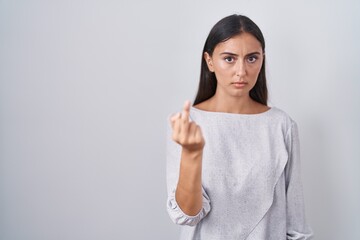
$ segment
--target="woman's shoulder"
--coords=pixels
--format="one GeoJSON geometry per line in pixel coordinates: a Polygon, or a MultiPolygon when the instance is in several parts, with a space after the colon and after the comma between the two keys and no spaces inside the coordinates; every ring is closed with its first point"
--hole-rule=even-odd
{"type": "Polygon", "coordinates": [[[273,115],[284,119],[291,122],[295,122],[291,116],[284,110],[276,106],[272,106],[271,109],[272,109],[272,113],[273,115]]]}
{"type": "Polygon", "coordinates": [[[276,116],[285,118],[290,119],[292,119],[288,113],[284,110],[276,106],[271,106],[272,114],[276,116]]]}
{"type": "Polygon", "coordinates": [[[277,107],[272,106],[274,107],[270,108],[272,109],[272,115],[271,117],[274,123],[276,122],[280,125],[281,125],[284,131],[284,132],[288,133],[290,131],[297,131],[298,126],[297,125],[296,121],[285,111],[277,107]]]}

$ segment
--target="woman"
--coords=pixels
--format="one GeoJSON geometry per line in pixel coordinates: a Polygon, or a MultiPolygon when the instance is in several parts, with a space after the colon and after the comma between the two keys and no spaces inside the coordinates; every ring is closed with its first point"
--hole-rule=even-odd
{"type": "Polygon", "coordinates": [[[167,152],[168,213],[174,222],[181,225],[189,225],[182,228],[181,239],[219,239],[230,240],[235,239],[248,240],[311,239],[312,233],[305,220],[304,205],[300,175],[299,141],[296,123],[284,112],[276,107],[267,107],[267,91],[265,71],[265,44],[263,36],[257,25],[247,17],[239,15],[231,15],[219,21],[211,30],[205,44],[203,51],[199,89],[193,106],[186,102],[181,113],[172,116],[167,152]]]}

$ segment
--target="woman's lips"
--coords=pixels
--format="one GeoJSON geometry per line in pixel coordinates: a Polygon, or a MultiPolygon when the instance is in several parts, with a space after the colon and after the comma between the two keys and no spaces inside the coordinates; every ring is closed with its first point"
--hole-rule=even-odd
{"type": "Polygon", "coordinates": [[[234,85],[235,88],[241,88],[246,87],[244,86],[248,83],[246,82],[233,82],[232,85],[234,85]]]}

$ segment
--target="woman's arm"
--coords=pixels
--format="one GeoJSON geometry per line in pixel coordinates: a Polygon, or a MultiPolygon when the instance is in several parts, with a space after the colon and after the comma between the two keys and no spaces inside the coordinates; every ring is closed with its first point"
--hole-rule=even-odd
{"type": "Polygon", "coordinates": [[[292,122],[292,124],[287,135],[287,142],[289,155],[289,159],[285,171],[286,186],[287,206],[287,239],[295,240],[299,239],[306,240],[312,239],[313,235],[311,228],[307,225],[306,221],[305,212],[305,206],[303,194],[302,183],[301,179],[300,152],[300,145],[298,131],[296,122],[292,122]]]}
{"type": "Polygon", "coordinates": [[[169,198],[168,199],[168,212],[175,223],[190,225],[196,225],[210,210],[209,199],[202,186],[201,174],[202,170],[202,160],[203,150],[205,142],[199,126],[194,122],[189,120],[190,103],[186,101],[182,113],[175,114],[171,119],[171,140],[168,144],[167,149],[167,177],[169,198]]]}
{"type": "Polygon", "coordinates": [[[198,214],[202,207],[202,187],[201,182],[202,160],[202,150],[200,151],[193,152],[183,149],[181,156],[179,180],[177,185],[175,197],[177,202],[184,213],[191,216],[198,214]]]}

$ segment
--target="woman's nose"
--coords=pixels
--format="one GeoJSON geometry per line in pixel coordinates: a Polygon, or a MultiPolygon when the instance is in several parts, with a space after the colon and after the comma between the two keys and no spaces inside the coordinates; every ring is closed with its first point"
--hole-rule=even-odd
{"type": "Polygon", "coordinates": [[[245,65],[242,61],[238,61],[236,65],[236,75],[240,77],[244,76],[246,73],[246,69],[245,65]]]}

